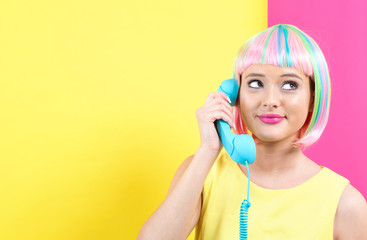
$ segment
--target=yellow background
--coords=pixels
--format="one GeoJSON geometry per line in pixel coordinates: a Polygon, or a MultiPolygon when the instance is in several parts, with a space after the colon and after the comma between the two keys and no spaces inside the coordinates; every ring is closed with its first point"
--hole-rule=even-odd
{"type": "MultiPolygon", "coordinates": [[[[201,142],[195,114],[195,110],[203,105],[209,92],[215,92],[222,81],[232,77],[232,64],[238,49],[247,38],[267,27],[267,1],[232,0],[228,1],[165,0],[155,1],[26,1],[2,0],[0,6],[0,102],[1,106],[0,133],[1,150],[0,155],[0,239],[48,239],[135,239],[142,225],[163,201],[174,173],[183,160],[196,151],[201,142]]],[[[193,239],[194,231],[189,238],[193,239]]]]}

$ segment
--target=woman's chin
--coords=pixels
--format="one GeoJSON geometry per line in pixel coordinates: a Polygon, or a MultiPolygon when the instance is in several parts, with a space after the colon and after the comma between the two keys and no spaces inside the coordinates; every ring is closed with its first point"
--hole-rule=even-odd
{"type": "Polygon", "coordinates": [[[270,142],[274,142],[272,143],[283,141],[288,139],[290,142],[296,140],[296,135],[292,135],[280,134],[281,133],[277,134],[274,133],[270,134],[259,134],[257,135],[253,134],[256,143],[261,143],[270,142]]]}

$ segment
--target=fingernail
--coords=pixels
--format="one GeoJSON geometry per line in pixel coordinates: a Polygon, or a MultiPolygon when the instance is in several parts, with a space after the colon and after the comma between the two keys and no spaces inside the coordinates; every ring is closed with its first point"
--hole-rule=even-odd
{"type": "Polygon", "coordinates": [[[229,103],[231,103],[231,101],[229,97],[227,96],[228,101],[229,99],[229,103]]]}

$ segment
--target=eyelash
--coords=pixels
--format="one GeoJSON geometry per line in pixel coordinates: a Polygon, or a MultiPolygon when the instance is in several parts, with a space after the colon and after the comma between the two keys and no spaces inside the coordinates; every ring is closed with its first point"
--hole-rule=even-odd
{"type": "MultiPolygon", "coordinates": [[[[287,84],[291,84],[295,86],[296,87],[292,89],[288,89],[285,91],[293,91],[297,89],[298,89],[298,83],[297,83],[294,81],[285,81],[284,85],[287,84]]],[[[252,88],[254,87],[250,87],[250,85],[251,83],[256,81],[257,82],[261,83],[261,84],[263,83],[259,80],[252,80],[248,82],[248,86],[251,88],[252,88]]]]}

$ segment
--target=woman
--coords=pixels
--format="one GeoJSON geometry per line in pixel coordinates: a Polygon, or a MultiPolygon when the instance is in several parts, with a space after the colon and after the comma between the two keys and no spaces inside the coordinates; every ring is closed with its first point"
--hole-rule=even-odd
{"type": "Polygon", "coordinates": [[[314,40],[297,28],[291,25],[280,24],[269,28],[250,38],[240,49],[234,63],[234,78],[238,80],[240,86],[236,103],[233,110],[225,94],[218,92],[209,94],[204,105],[196,111],[200,133],[201,144],[196,153],[185,160],[178,169],[173,179],[165,200],[145,223],[138,235],[138,239],[186,239],[196,225],[196,239],[239,239],[239,207],[246,196],[247,184],[247,168],[232,161],[220,142],[214,123],[218,118],[228,122],[236,134],[250,134],[256,142],[256,160],[248,167],[251,173],[250,198],[251,206],[248,219],[248,239],[367,239],[367,205],[363,196],[342,176],[325,167],[318,165],[303,154],[302,150],[316,142],[322,133],[327,123],[330,106],[330,80],[326,62],[320,49],[314,40]]]}

